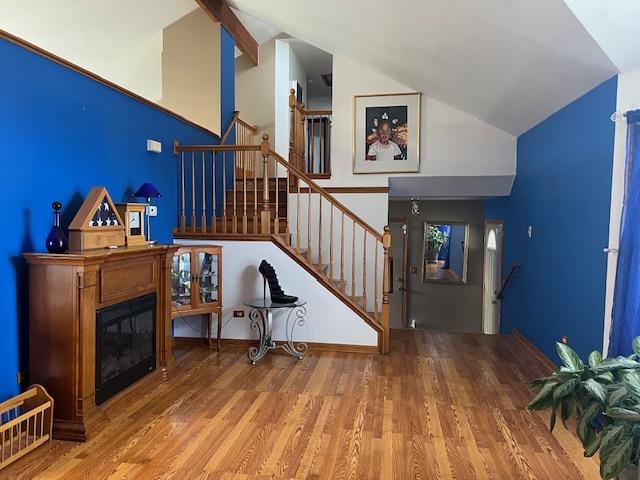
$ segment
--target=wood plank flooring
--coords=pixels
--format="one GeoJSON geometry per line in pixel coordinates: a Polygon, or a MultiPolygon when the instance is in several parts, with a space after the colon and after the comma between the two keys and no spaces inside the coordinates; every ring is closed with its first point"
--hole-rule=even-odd
{"type": "Polygon", "coordinates": [[[0,472],[0,478],[15,479],[354,479],[550,479],[599,479],[597,459],[584,459],[577,439],[560,426],[551,436],[545,418],[527,412],[524,407],[531,395],[525,384],[546,371],[513,337],[418,331],[392,331],[392,348],[389,356],[316,352],[299,361],[283,355],[269,355],[255,367],[248,364],[245,350],[225,348],[220,353],[196,344],[176,348],[177,361],[162,384],[141,389],[135,397],[126,398],[126,407],[118,412],[107,408],[108,425],[101,434],[84,444],[55,441],[0,472]]]}

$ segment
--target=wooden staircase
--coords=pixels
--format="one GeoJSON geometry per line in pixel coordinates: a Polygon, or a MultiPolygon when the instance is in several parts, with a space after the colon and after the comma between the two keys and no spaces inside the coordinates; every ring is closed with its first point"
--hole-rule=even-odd
{"type": "Polygon", "coordinates": [[[236,129],[236,138],[248,143],[232,145],[174,145],[174,152],[178,156],[181,186],[179,226],[174,231],[175,239],[197,239],[270,240],[376,331],[380,353],[387,353],[389,348],[389,250],[391,239],[388,227],[382,234],[375,230],[291,163],[270,149],[268,136],[264,135],[260,144],[256,142],[257,131],[238,119],[236,114],[233,123],[236,129]]]}

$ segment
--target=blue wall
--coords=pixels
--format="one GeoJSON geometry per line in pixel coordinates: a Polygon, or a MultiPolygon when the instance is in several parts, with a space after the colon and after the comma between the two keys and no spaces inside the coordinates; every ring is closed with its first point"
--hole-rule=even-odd
{"type": "Polygon", "coordinates": [[[553,361],[557,361],[554,343],[566,334],[570,344],[584,358],[593,349],[602,349],[606,270],[606,256],[602,250],[608,243],[608,234],[614,134],[614,125],[609,118],[616,109],[617,77],[613,77],[519,137],[517,143],[517,174],[511,197],[487,202],[487,217],[505,220],[504,274],[512,263],[520,263],[523,267],[506,294],[502,307],[502,331],[509,334],[515,327],[553,361]],[[530,240],[526,232],[529,225],[533,226],[533,235],[530,240]]]}
{"type": "MultiPolygon", "coordinates": [[[[221,127],[224,132],[232,117],[235,110],[235,44],[234,40],[224,27],[221,27],[221,97],[221,127]]],[[[230,138],[226,143],[233,143],[236,138],[230,138]]]]}
{"type": "MultiPolygon", "coordinates": [[[[97,185],[106,186],[116,202],[130,200],[130,194],[146,181],[152,182],[164,196],[156,201],[160,215],[152,220],[152,237],[163,242],[172,242],[171,231],[177,221],[178,168],[170,148],[174,139],[187,144],[216,143],[217,138],[170,115],[0,38],[0,57],[6,67],[0,76],[0,138],[4,176],[0,193],[0,202],[4,216],[0,246],[0,272],[2,299],[0,310],[0,401],[17,392],[16,373],[28,366],[28,325],[27,270],[21,254],[28,251],[44,251],[44,241],[52,224],[51,203],[56,199],[63,203],[63,227],[67,227],[91,187],[97,185]],[[163,143],[163,154],[146,153],[146,139],[154,139],[163,143]]],[[[233,95],[233,65],[230,72],[223,73],[222,90],[225,95],[233,95]]],[[[234,97],[226,97],[223,104],[227,110],[235,103],[234,97]]],[[[223,32],[226,52],[230,49],[228,35],[223,32]]]]}
{"type": "Polygon", "coordinates": [[[463,274],[464,266],[464,251],[462,247],[462,244],[465,240],[467,225],[452,225],[449,242],[450,246],[449,259],[450,257],[449,268],[461,276],[463,274]]]}

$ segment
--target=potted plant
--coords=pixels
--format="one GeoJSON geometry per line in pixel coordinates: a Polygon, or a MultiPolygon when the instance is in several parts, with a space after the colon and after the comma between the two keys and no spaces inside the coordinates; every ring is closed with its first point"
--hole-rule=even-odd
{"type": "Polygon", "coordinates": [[[428,225],[427,238],[427,263],[436,263],[438,255],[442,246],[446,243],[447,239],[447,235],[436,226],[428,225]]]}
{"type": "Polygon", "coordinates": [[[555,348],[564,365],[549,376],[535,380],[530,386],[538,392],[528,405],[528,410],[550,410],[550,431],[554,429],[558,414],[566,429],[568,419],[574,417],[576,421],[576,432],[584,448],[584,455],[589,457],[599,451],[600,461],[600,474],[603,480],[615,479],[638,479],[638,464],[640,452],[640,364],[640,336],[633,340],[633,354],[628,357],[603,358],[596,350],[589,355],[586,365],[567,344],[557,343],[555,348]]]}

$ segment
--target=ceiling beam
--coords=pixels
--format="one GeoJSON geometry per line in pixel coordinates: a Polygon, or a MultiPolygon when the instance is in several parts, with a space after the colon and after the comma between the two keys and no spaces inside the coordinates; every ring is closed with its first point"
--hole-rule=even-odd
{"type": "Polygon", "coordinates": [[[196,0],[201,7],[213,20],[222,24],[230,35],[234,38],[236,45],[251,61],[256,67],[258,64],[258,43],[247,30],[224,0],[196,0]]]}

